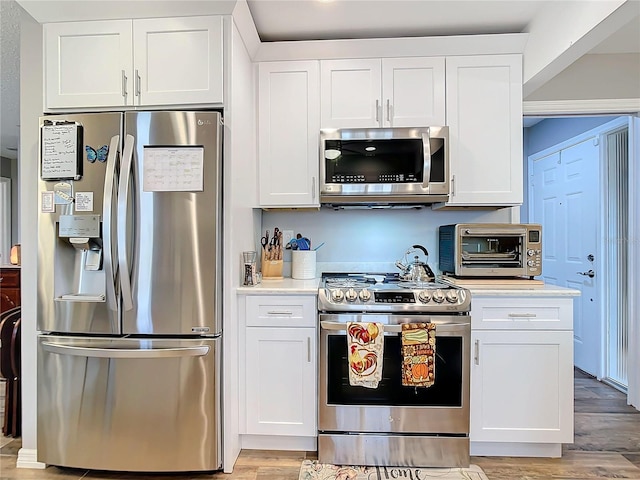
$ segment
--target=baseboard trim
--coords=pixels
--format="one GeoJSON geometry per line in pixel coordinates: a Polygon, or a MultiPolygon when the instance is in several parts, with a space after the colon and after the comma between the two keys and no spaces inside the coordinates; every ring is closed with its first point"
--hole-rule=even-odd
{"type": "Polygon", "coordinates": [[[241,444],[243,450],[277,450],[300,451],[313,451],[317,450],[317,437],[276,436],[264,435],[241,435],[241,444]]]}
{"type": "Polygon", "coordinates": [[[559,458],[562,456],[562,443],[557,443],[550,444],[542,443],[522,443],[500,442],[478,442],[470,441],[470,456],[500,456],[523,457],[536,457],[559,458]]]}
{"type": "Polygon", "coordinates": [[[18,456],[16,464],[17,468],[44,469],[48,466],[44,463],[37,461],[37,449],[29,449],[21,448],[18,452],[18,456]]]}

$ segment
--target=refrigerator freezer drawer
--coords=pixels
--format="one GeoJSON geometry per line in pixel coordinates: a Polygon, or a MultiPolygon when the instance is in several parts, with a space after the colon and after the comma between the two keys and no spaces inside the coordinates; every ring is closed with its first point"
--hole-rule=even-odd
{"type": "Polygon", "coordinates": [[[221,338],[201,339],[144,339],[87,337],[83,338],[40,335],[38,345],[38,461],[53,465],[100,470],[166,472],[219,470],[221,465],[220,375],[221,338]]]}

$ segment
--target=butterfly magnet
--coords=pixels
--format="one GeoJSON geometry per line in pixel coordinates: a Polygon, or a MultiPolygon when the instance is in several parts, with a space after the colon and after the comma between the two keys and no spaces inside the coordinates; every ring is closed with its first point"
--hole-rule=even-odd
{"type": "Polygon", "coordinates": [[[88,145],[84,147],[87,155],[87,159],[90,163],[94,163],[96,160],[102,163],[106,162],[109,148],[107,145],[104,145],[97,149],[97,150],[92,147],[88,145]]]}

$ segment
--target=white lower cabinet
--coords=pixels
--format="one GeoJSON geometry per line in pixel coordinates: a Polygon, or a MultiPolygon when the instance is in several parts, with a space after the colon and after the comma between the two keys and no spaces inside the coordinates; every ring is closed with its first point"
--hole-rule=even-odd
{"type": "Polygon", "coordinates": [[[472,333],[472,353],[470,430],[472,441],[566,443],[573,443],[573,402],[572,331],[478,331],[472,333]]]}
{"type": "Polygon", "coordinates": [[[472,320],[470,412],[471,455],[532,456],[560,456],[562,443],[573,443],[574,427],[572,297],[567,295],[561,297],[547,296],[475,296],[472,289],[472,320]]]}
{"type": "Polygon", "coordinates": [[[317,436],[317,363],[316,296],[268,296],[246,296],[245,376],[246,434],[280,436],[313,437],[317,436]]]}

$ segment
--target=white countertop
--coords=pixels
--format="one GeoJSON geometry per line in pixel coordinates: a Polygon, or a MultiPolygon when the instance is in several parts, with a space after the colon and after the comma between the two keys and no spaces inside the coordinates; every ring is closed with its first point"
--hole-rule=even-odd
{"type": "Polygon", "coordinates": [[[557,297],[561,296],[566,297],[580,296],[581,292],[578,290],[549,284],[545,284],[540,286],[525,287],[500,285],[499,286],[488,284],[486,285],[476,285],[467,288],[471,291],[472,297],[487,296],[509,296],[550,297],[550,296],[557,297]]]}
{"type": "Polygon", "coordinates": [[[317,294],[320,278],[305,280],[300,280],[289,278],[284,278],[280,280],[267,280],[263,279],[261,283],[255,286],[241,286],[237,288],[236,293],[244,295],[277,294],[317,294]]]}
{"type": "MultiPolygon", "coordinates": [[[[523,296],[538,297],[567,296],[569,297],[578,296],[582,293],[578,290],[549,284],[530,286],[496,285],[489,283],[483,285],[475,285],[472,287],[467,287],[471,292],[473,296],[523,296]]],[[[300,280],[289,278],[284,278],[280,280],[264,280],[259,284],[255,286],[241,286],[236,289],[237,294],[246,295],[277,294],[317,294],[320,278],[308,280],[300,280]]]]}

